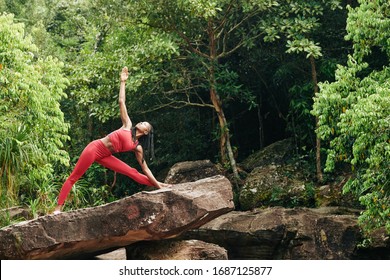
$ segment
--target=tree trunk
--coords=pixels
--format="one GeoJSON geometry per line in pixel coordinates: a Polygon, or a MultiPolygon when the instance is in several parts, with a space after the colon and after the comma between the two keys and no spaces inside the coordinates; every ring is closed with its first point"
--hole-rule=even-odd
{"type": "MultiPolygon", "coordinates": [[[[323,180],[323,175],[321,165],[321,143],[320,139],[317,135],[316,138],[316,162],[317,180],[320,182],[324,181],[323,180]]],[[[315,60],[313,56],[311,54],[310,58],[311,68],[312,78],[314,86],[314,92],[315,96],[317,96],[319,91],[318,86],[317,76],[316,69],[315,60]]],[[[318,128],[318,117],[316,117],[316,128],[318,128]]]]}
{"type": "Polygon", "coordinates": [[[259,147],[261,150],[264,146],[264,133],[263,118],[261,112],[262,100],[261,95],[259,98],[257,110],[258,119],[259,127],[258,125],[259,135],[259,147]]]}
{"type": "MultiPolygon", "coordinates": [[[[239,177],[235,159],[234,158],[234,154],[231,146],[230,139],[230,135],[226,119],[221,105],[222,105],[218,94],[215,88],[215,83],[210,83],[210,94],[211,100],[215,109],[216,110],[220,126],[221,133],[220,138],[220,145],[221,161],[223,165],[228,162],[228,158],[235,178],[235,179],[239,179],[239,177]],[[229,158],[226,157],[226,151],[229,158]]],[[[211,80],[215,77],[210,72],[210,76],[211,80]]]]}
{"type": "Polygon", "coordinates": [[[220,138],[220,152],[221,160],[222,164],[226,164],[229,160],[236,182],[236,186],[239,178],[237,167],[230,141],[230,135],[229,130],[222,106],[222,102],[216,90],[215,65],[218,63],[216,53],[216,41],[214,31],[211,22],[209,22],[209,26],[210,54],[209,58],[210,62],[209,74],[210,90],[210,95],[211,101],[215,110],[217,114],[220,126],[221,133],[220,138]]]}

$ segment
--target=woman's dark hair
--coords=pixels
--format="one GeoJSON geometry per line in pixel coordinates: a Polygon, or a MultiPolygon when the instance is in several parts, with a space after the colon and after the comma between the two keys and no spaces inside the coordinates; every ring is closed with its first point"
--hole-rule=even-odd
{"type": "MultiPolygon", "coordinates": [[[[151,159],[149,160],[154,160],[155,157],[154,152],[154,135],[153,128],[150,124],[151,129],[147,135],[144,135],[138,139],[138,144],[142,146],[144,152],[143,156],[143,160],[146,158],[144,157],[151,159]]],[[[133,127],[132,130],[132,136],[135,141],[136,138],[136,127],[133,127]]]]}

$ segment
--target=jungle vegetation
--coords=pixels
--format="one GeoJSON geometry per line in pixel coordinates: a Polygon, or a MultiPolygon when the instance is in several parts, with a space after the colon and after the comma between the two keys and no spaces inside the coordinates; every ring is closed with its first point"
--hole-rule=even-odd
{"type": "MultiPolygon", "coordinates": [[[[162,173],[176,162],[209,158],[230,173],[236,187],[240,187],[241,178],[236,164],[253,153],[276,141],[290,137],[294,139],[296,156],[306,156],[318,185],[325,184],[335,173],[347,170],[350,177],[343,190],[358,196],[363,208],[359,221],[365,234],[384,226],[390,233],[390,2],[385,0],[171,0],[0,0],[0,209],[23,205],[30,208],[35,216],[53,209],[60,188],[86,144],[121,126],[117,101],[120,68],[129,66],[130,76],[126,86],[128,109],[133,122],[147,120],[154,124],[157,137],[156,161],[149,164],[155,173],[162,173]]],[[[143,187],[94,164],[73,189],[66,207],[70,209],[102,204],[139,191],[143,187]]],[[[120,156],[135,167],[136,163],[131,155],[120,156]]],[[[2,226],[14,222],[2,216],[2,226]]]]}

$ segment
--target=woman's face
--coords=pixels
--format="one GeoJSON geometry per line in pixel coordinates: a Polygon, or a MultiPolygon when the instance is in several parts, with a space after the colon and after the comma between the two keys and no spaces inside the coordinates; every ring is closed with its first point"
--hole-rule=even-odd
{"type": "Polygon", "coordinates": [[[151,131],[152,127],[148,122],[141,122],[137,124],[136,127],[138,130],[146,135],[151,131]]]}

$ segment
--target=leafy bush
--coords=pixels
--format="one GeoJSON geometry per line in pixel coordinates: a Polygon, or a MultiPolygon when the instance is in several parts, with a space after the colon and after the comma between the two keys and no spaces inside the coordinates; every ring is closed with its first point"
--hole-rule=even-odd
{"type": "MultiPolygon", "coordinates": [[[[68,161],[68,154],[62,149],[64,141],[68,139],[67,132],[68,126],[64,121],[63,113],[60,109],[59,102],[65,95],[64,90],[67,84],[67,79],[63,77],[61,71],[62,63],[53,57],[41,58],[37,56],[38,49],[32,42],[31,37],[25,35],[23,24],[14,23],[13,16],[5,14],[0,16],[0,168],[0,192],[2,207],[8,207],[21,203],[21,194],[28,194],[37,193],[37,187],[51,179],[53,168],[58,163],[67,165],[68,161]]],[[[31,204],[36,204],[37,195],[31,196],[31,204]]]]}
{"type": "Polygon", "coordinates": [[[354,9],[349,9],[347,38],[353,40],[355,53],[349,57],[347,66],[339,66],[336,72],[336,81],[332,83],[322,83],[320,93],[315,99],[313,114],[319,117],[319,126],[317,133],[330,144],[326,166],[327,172],[335,169],[338,162],[345,162],[350,164],[353,176],[344,187],[344,192],[352,192],[360,197],[360,202],[366,207],[359,219],[360,224],[366,234],[377,228],[385,226],[390,233],[390,85],[390,69],[388,64],[390,56],[390,42],[388,38],[389,17],[383,16],[390,11],[389,1],[360,1],[360,6],[354,9]],[[369,59],[373,50],[381,52],[382,60],[382,65],[377,65],[369,59]]]}

